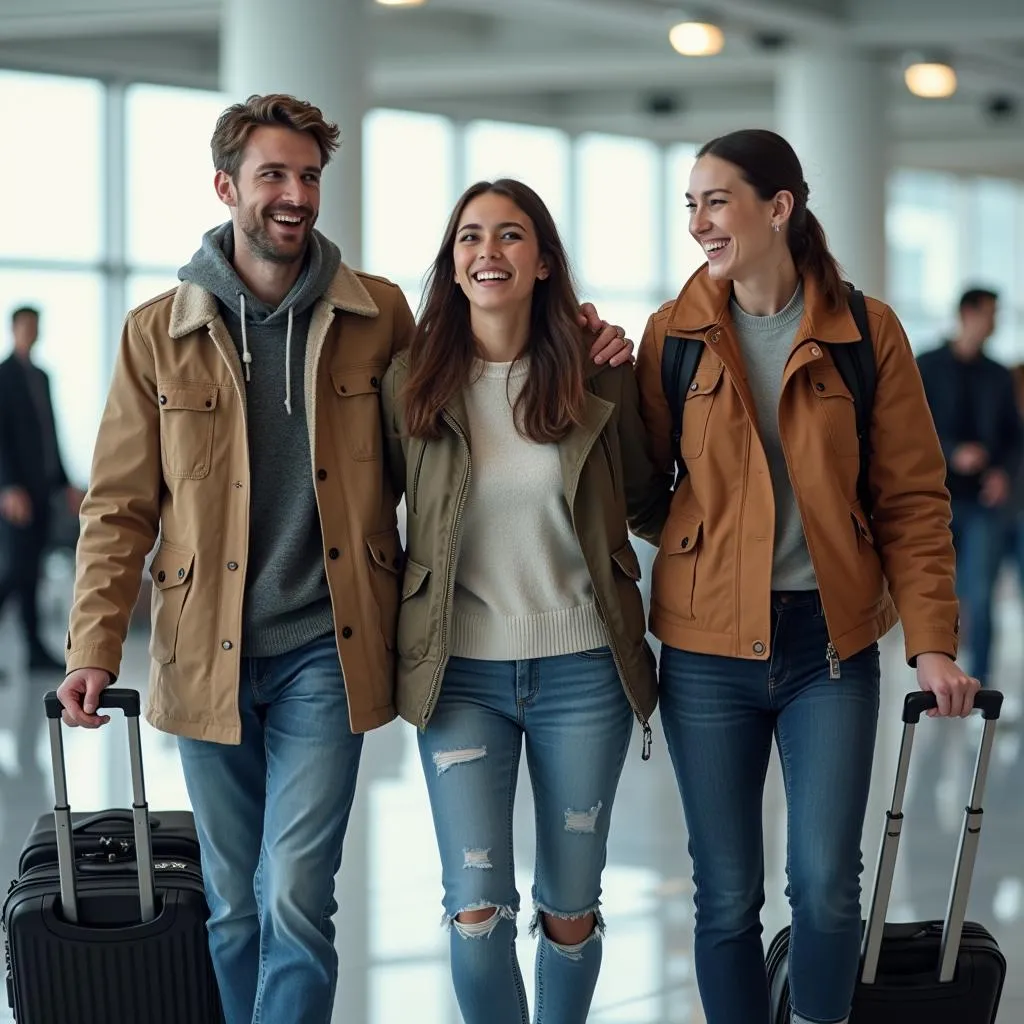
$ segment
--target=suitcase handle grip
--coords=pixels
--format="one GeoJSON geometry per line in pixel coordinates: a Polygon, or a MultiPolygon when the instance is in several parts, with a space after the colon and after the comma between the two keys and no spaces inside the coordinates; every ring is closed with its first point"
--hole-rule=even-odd
{"type": "MultiPolygon", "coordinates": [[[[104,825],[111,824],[121,824],[133,827],[134,821],[134,815],[130,810],[114,809],[96,813],[74,824],[72,832],[76,835],[83,834],[104,825]]],[[[159,829],[161,822],[159,817],[150,815],[149,822],[151,832],[159,829]]]]}
{"type": "MultiPolygon", "coordinates": [[[[937,699],[934,693],[922,691],[907,693],[904,703],[902,721],[906,724],[918,724],[922,714],[937,707],[937,699]]],[[[999,720],[1001,709],[1003,701],[1003,695],[1000,691],[982,689],[975,695],[973,704],[975,709],[981,710],[985,720],[999,720]]]]}
{"type": "MultiPolygon", "coordinates": [[[[127,718],[139,718],[141,713],[141,705],[139,692],[133,689],[113,687],[103,691],[100,703],[100,707],[104,709],[121,709],[127,718]]],[[[47,719],[60,719],[64,709],[57,696],[56,691],[49,691],[44,697],[47,719]]]]}

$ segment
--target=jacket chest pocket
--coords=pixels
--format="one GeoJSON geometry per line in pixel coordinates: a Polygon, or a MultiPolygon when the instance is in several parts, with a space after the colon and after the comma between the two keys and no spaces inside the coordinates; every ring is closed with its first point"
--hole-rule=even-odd
{"type": "Polygon", "coordinates": [[[703,451],[712,406],[721,384],[723,372],[723,364],[708,368],[699,367],[685,395],[682,426],[681,453],[684,460],[699,457],[703,451]]]}
{"type": "Polygon", "coordinates": [[[158,398],[160,413],[161,460],[165,477],[180,479],[200,479],[206,477],[210,471],[219,388],[215,385],[189,382],[158,383],[158,398]]]}
{"type": "Polygon", "coordinates": [[[852,396],[845,386],[841,375],[835,366],[813,366],[809,371],[812,393],[817,401],[817,407],[824,416],[834,451],[840,457],[858,457],[860,450],[857,433],[856,412],[852,396]]]}
{"type": "Polygon", "coordinates": [[[340,434],[345,440],[352,458],[358,461],[374,461],[382,458],[380,394],[381,381],[385,369],[385,365],[370,365],[361,367],[331,370],[331,381],[337,401],[337,412],[340,422],[340,434]]]}

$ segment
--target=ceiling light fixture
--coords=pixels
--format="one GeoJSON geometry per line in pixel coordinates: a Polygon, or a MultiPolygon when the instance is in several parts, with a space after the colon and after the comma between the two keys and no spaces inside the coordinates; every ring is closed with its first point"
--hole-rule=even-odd
{"type": "Polygon", "coordinates": [[[698,22],[683,22],[673,26],[669,33],[669,40],[674,50],[684,56],[698,57],[715,55],[721,52],[724,44],[724,36],[721,28],[714,24],[698,22]]]}
{"type": "Polygon", "coordinates": [[[904,81],[909,91],[917,97],[932,99],[943,99],[951,97],[957,90],[957,77],[953,68],[947,62],[936,60],[916,59],[905,68],[904,81]]]}
{"type": "Polygon", "coordinates": [[[377,3],[383,6],[398,7],[409,7],[422,6],[427,0],[376,0],[377,3]]]}

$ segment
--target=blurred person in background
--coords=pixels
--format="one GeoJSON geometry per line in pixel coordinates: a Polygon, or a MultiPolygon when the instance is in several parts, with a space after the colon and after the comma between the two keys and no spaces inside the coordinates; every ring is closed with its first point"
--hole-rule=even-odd
{"type": "Polygon", "coordinates": [[[61,459],[48,375],[32,361],[32,353],[39,337],[40,311],[25,305],[11,315],[13,353],[0,364],[0,613],[11,596],[18,600],[29,671],[64,674],[64,665],[46,649],[40,634],[38,590],[43,568],[43,558],[51,533],[55,495],[65,502],[70,514],[77,517],[83,496],[81,491],[70,484],[61,459]]]}
{"type": "Polygon", "coordinates": [[[652,576],[651,630],[662,641],[659,696],[661,719],[681,792],[693,863],[696,908],[695,967],[707,1024],[769,1024],[772,1015],[760,920],[764,900],[763,793],[773,738],[779,749],[788,814],[787,891],[792,912],[788,965],[793,1024],[842,1024],[850,1012],[861,943],[861,842],[878,718],[880,678],[878,640],[901,620],[907,657],[921,689],[936,694],[938,715],[967,715],[978,685],[957,666],[957,604],[943,459],[908,340],[890,306],[866,297],[866,317],[876,377],[865,488],[860,490],[860,448],[853,398],[832,353],[861,339],[841,272],[812,210],[800,161],[788,142],[773,132],[746,129],[712,140],[699,151],[688,186],[689,231],[709,260],[649,322],[636,361],[642,408],[656,461],[669,486],[676,457],[688,470],[672,498],[652,576]],[[667,334],[692,339],[701,356],[685,394],[681,446],[674,444],[670,403],[663,386],[662,360],[667,334]]]}
{"type": "Polygon", "coordinates": [[[1018,472],[1022,451],[1022,425],[1010,369],[987,356],[982,349],[996,327],[998,293],[981,287],[965,290],[959,302],[959,325],[956,335],[942,346],[919,356],[918,365],[947,466],[946,484],[951,497],[953,538],[957,556],[957,586],[964,622],[964,636],[971,672],[985,685],[989,682],[993,633],[992,606],[995,587],[1004,558],[1011,489],[1018,472]]]}
{"type": "MultiPolygon", "coordinates": [[[[215,190],[231,221],[206,233],[194,258],[179,271],[180,286],[129,311],[96,444],[90,488],[83,509],[75,594],[67,642],[67,677],[58,692],[69,724],[97,728],[109,720],[96,712],[120,669],[124,639],[148,551],[161,538],[150,567],[154,588],[148,721],[176,736],[199,838],[210,917],[209,940],[227,1024],[305,1024],[330,1020],[337,975],[334,884],[356,783],[363,734],[394,719],[394,651],[402,560],[394,497],[383,470],[379,387],[393,355],[409,343],[415,324],[399,287],[344,265],[338,246],[314,229],[320,207],[322,173],[339,142],[339,129],[309,102],[276,93],[232,105],[220,117],[212,139],[215,190]]],[[[629,359],[632,347],[617,329],[599,323],[598,358],[629,359]]]]}
{"type": "Polygon", "coordinates": [[[594,366],[587,355],[593,336],[580,329],[569,264],[552,217],[540,197],[519,181],[477,182],[456,203],[430,275],[423,314],[410,346],[389,368],[382,392],[388,467],[396,494],[406,494],[408,546],[398,630],[397,710],[416,728],[439,848],[453,983],[465,1024],[530,1024],[528,999],[515,951],[520,897],[516,884],[511,811],[524,744],[536,807],[537,841],[531,933],[537,933],[535,1024],[584,1024],[602,962],[601,880],[614,798],[636,718],[643,729],[646,752],[657,691],[654,657],[647,643],[638,561],[627,537],[627,517],[656,540],[669,502],[648,455],[633,369],[594,366]]]}

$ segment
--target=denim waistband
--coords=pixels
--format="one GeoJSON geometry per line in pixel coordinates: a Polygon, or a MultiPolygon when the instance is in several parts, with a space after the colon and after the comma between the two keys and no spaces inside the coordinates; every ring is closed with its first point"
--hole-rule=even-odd
{"type": "Polygon", "coordinates": [[[823,613],[819,590],[806,590],[802,591],[771,591],[771,602],[772,610],[777,613],[784,611],[808,611],[819,615],[823,613]]]}

